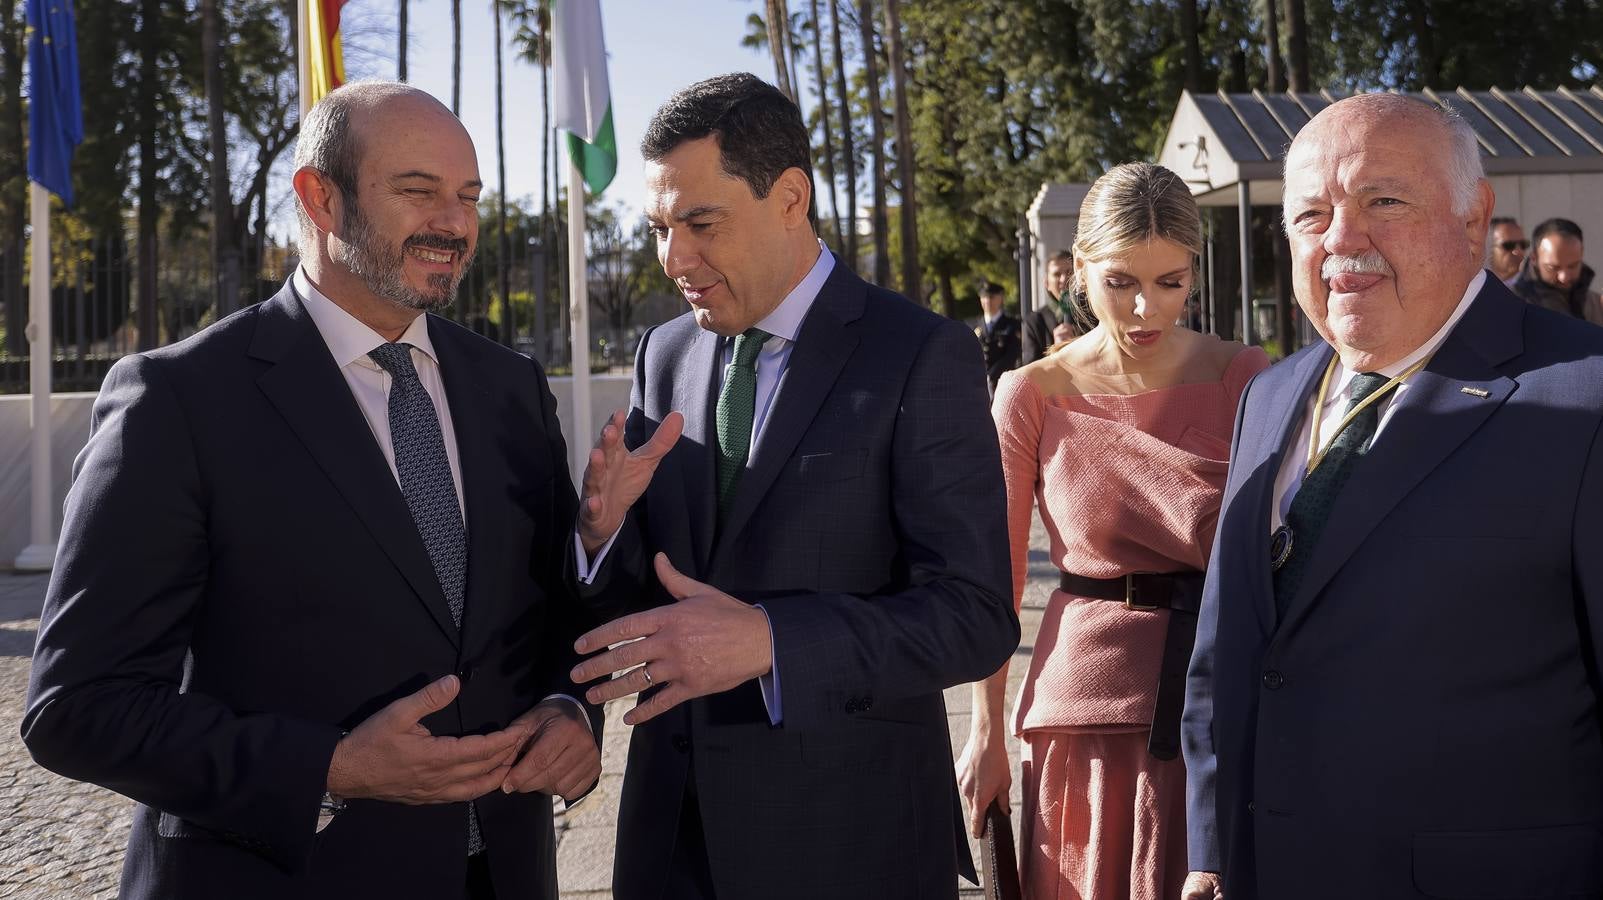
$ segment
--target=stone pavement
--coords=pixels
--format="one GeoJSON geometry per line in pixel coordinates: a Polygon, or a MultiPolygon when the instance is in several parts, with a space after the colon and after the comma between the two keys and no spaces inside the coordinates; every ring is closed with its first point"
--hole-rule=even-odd
{"type": "MultiPolygon", "coordinates": [[[[124,798],[99,788],[65,780],[33,765],[18,735],[31,655],[47,580],[44,576],[0,575],[0,898],[95,900],[114,897],[132,805],[124,798]]],[[[630,729],[621,722],[629,701],[609,705],[603,744],[603,777],[597,789],[572,812],[557,814],[559,877],[564,898],[599,900],[610,897],[614,828],[630,729]]],[[[1037,519],[1032,534],[1029,575],[1023,618],[1023,639],[1010,670],[1009,703],[1026,668],[1055,572],[1044,551],[1046,536],[1037,519]]],[[[970,689],[966,684],[945,692],[954,757],[960,753],[969,729],[970,689]]],[[[1013,797],[1015,825],[1021,804],[1017,776],[1017,741],[1009,741],[1015,774],[1013,797]]],[[[980,892],[963,883],[965,897],[978,897],[980,892]]]]}

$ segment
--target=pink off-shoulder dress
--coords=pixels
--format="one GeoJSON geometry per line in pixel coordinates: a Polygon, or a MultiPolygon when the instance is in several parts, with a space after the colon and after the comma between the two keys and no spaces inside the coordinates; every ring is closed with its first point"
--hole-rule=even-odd
{"type": "MultiPolygon", "coordinates": [[[[1084,900],[1175,900],[1186,875],[1184,770],[1181,760],[1159,761],[1146,751],[1169,612],[1129,610],[1119,603],[1074,596],[1059,589],[1052,592],[1014,712],[1014,731],[1023,739],[1021,870],[1026,897],[1084,900]]],[[[1015,605],[1023,595],[1032,503],[1040,506],[1053,564],[1060,570],[1094,578],[1116,578],[1130,573],[1201,571],[1208,560],[1222,498],[1235,408],[1248,379],[1269,364],[1262,349],[1246,348],[1232,357],[1219,381],[1181,384],[1134,394],[1044,395],[1028,377],[1012,372],[1001,381],[994,408],[1007,487],[1015,605]]]]}

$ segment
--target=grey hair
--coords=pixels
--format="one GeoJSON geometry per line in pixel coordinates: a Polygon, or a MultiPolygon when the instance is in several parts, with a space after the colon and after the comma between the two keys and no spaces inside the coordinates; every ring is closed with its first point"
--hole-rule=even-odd
{"type": "MultiPolygon", "coordinates": [[[[402,82],[374,80],[362,80],[345,84],[321,98],[302,119],[293,160],[295,171],[309,167],[325,175],[351,203],[357,197],[361,142],[358,130],[352,128],[352,122],[358,110],[371,109],[391,99],[406,96],[434,97],[426,92],[402,82]]],[[[296,208],[299,230],[297,245],[302,257],[315,253],[313,243],[315,229],[304,208],[297,202],[296,208]]]]}
{"type": "MultiPolygon", "coordinates": [[[[1451,107],[1399,93],[1377,92],[1356,95],[1337,102],[1318,115],[1316,119],[1332,110],[1345,106],[1356,105],[1380,114],[1393,115],[1431,122],[1443,130],[1447,139],[1445,167],[1452,213],[1456,216],[1466,216],[1477,199],[1480,184],[1486,177],[1475,132],[1464,117],[1451,107]]],[[[1282,178],[1284,183],[1285,174],[1283,162],[1282,178]]],[[[1288,151],[1285,162],[1291,159],[1288,151]]]]}

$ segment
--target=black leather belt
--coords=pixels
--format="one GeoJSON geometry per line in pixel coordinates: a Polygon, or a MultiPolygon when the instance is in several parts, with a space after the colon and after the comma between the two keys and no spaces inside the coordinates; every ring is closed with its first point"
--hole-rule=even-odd
{"type": "Polygon", "coordinates": [[[1200,604],[1202,573],[1133,573],[1120,578],[1100,579],[1064,572],[1060,576],[1060,586],[1064,591],[1078,596],[1124,603],[1129,609],[1150,611],[1164,609],[1196,614],[1200,604]]]}
{"type": "Polygon", "coordinates": [[[1060,575],[1060,587],[1066,592],[1079,596],[1122,603],[1129,609],[1139,611],[1171,610],[1161,663],[1148,752],[1158,759],[1174,759],[1180,753],[1180,722],[1185,700],[1187,671],[1196,636],[1197,614],[1200,607],[1204,577],[1200,572],[1168,573],[1133,573],[1120,578],[1098,579],[1065,572],[1060,575]]]}

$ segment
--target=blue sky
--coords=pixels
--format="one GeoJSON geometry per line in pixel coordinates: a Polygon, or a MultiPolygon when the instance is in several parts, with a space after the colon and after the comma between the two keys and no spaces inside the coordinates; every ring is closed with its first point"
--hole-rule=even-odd
{"type": "MultiPolygon", "coordinates": [[[[636,145],[651,113],[675,90],[711,75],[744,69],[772,82],[774,75],[770,56],[740,46],[747,16],[761,7],[755,0],[602,0],[615,128],[620,150],[618,173],[603,197],[608,204],[622,203],[637,213],[643,202],[642,168],[636,145]]],[[[493,189],[496,182],[493,29],[489,0],[463,0],[462,118],[476,145],[482,179],[493,189]]],[[[505,51],[507,194],[538,199],[540,164],[540,75],[535,67],[515,60],[510,45],[505,51]]],[[[409,81],[451,103],[451,25],[449,0],[411,0],[409,7],[409,81]]],[[[396,0],[350,0],[345,7],[348,77],[396,77],[396,0]]],[[[510,43],[510,27],[503,22],[503,37],[510,43]]]]}

